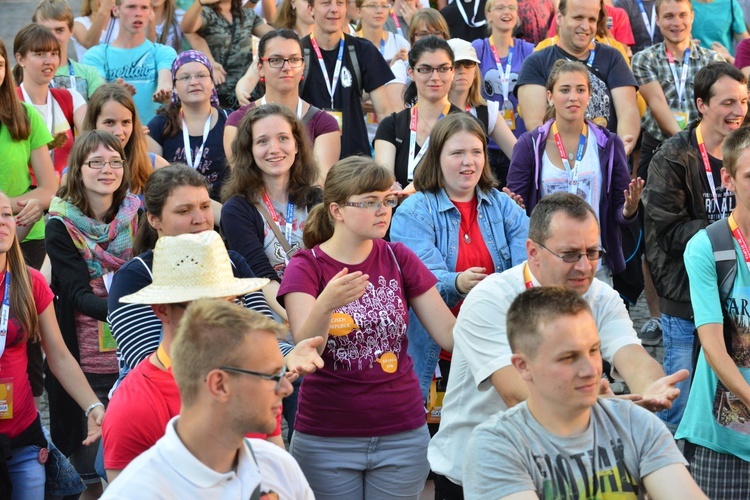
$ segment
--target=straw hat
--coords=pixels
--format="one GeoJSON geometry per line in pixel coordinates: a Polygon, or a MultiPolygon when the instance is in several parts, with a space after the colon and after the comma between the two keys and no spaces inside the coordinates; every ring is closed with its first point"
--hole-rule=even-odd
{"type": "Polygon", "coordinates": [[[454,38],[447,41],[454,53],[454,60],[457,61],[465,61],[463,60],[473,61],[479,64],[480,62],[477,56],[476,51],[472,45],[472,44],[467,41],[458,38],[454,38]]]}
{"type": "Polygon", "coordinates": [[[165,236],[158,239],[154,251],[152,270],[153,274],[153,282],[136,293],[122,297],[119,302],[126,303],[153,304],[168,304],[186,302],[204,298],[219,298],[243,295],[261,288],[270,282],[265,278],[236,278],[233,273],[232,264],[221,237],[215,231],[205,231],[197,234],[185,234],[173,237],[165,236]]]}

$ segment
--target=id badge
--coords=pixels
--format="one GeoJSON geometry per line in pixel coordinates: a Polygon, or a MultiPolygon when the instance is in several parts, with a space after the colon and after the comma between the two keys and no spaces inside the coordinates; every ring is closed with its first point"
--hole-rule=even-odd
{"type": "Polygon", "coordinates": [[[5,378],[0,380],[0,419],[13,419],[13,378],[5,378]]]}
{"type": "Polygon", "coordinates": [[[366,116],[366,123],[369,124],[378,124],[379,122],[376,113],[372,112],[373,113],[366,113],[365,118],[366,116]]]}
{"type": "Polygon", "coordinates": [[[99,321],[98,326],[99,352],[110,352],[116,350],[117,345],[116,341],[112,335],[110,327],[108,323],[99,321]]]}
{"type": "Polygon", "coordinates": [[[516,117],[514,108],[512,102],[508,100],[503,102],[501,107],[501,111],[503,118],[511,131],[514,131],[516,128],[516,117]]]}
{"type": "Polygon", "coordinates": [[[686,112],[680,111],[673,111],[673,114],[676,121],[681,130],[685,129],[688,123],[688,115],[686,112]]]}
{"type": "Polygon", "coordinates": [[[332,116],[337,122],[339,129],[340,133],[343,133],[343,116],[342,111],[330,110],[325,110],[328,114],[332,116]]]}

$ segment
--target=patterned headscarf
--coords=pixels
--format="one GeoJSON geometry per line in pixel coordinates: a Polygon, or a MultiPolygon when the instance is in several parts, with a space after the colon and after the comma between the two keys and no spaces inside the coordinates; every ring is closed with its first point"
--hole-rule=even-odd
{"type": "MultiPolygon", "coordinates": [[[[171,101],[179,106],[182,103],[174,88],[176,74],[179,68],[185,64],[191,62],[197,62],[204,65],[208,70],[213,83],[213,69],[206,55],[199,51],[195,50],[188,50],[179,54],[173,63],[171,68],[173,87],[171,101]]],[[[212,90],[210,101],[213,107],[220,108],[218,96],[215,86],[212,90]]]]}

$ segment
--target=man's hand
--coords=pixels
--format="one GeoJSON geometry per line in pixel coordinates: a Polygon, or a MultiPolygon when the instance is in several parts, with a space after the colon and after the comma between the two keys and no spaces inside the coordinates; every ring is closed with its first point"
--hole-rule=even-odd
{"type": "Polygon", "coordinates": [[[323,345],[324,341],[322,336],[318,336],[303,340],[297,344],[293,350],[288,353],[285,359],[288,371],[296,374],[302,376],[309,374],[324,366],[324,362],[318,353],[318,347],[323,345]]]}
{"type": "Polygon", "coordinates": [[[690,374],[687,369],[682,369],[671,375],[668,375],[657,380],[652,383],[641,396],[641,400],[637,401],[637,404],[653,412],[670,409],[674,400],[680,395],[680,389],[676,388],[676,384],[688,378],[690,374]]]}

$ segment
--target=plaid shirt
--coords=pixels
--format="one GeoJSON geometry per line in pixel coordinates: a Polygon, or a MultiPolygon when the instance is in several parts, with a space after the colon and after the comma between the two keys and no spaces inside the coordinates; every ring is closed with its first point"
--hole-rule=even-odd
{"type": "MultiPolygon", "coordinates": [[[[696,108],[693,91],[694,75],[709,62],[724,61],[723,57],[713,50],[702,48],[691,41],[691,50],[689,64],[682,105],[679,104],[675,79],[669,65],[664,41],[647,48],[635,54],[632,60],[632,71],[639,86],[655,81],[660,83],[668,104],[673,111],[684,111],[686,108],[689,114],[687,124],[699,118],[699,114],[696,108]]],[[[660,128],[649,106],[642,120],[642,129],[660,141],[666,140],[668,136],[660,128]]],[[[682,60],[675,58],[675,67],[679,78],[682,71],[682,60]]]]}

